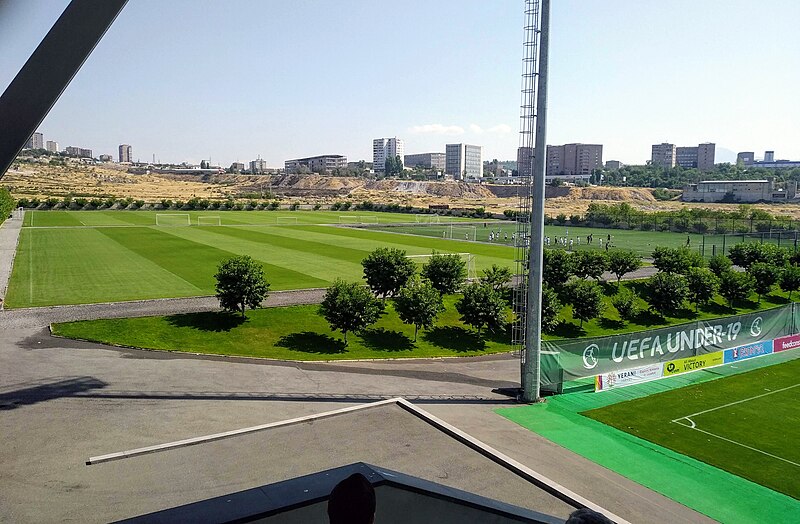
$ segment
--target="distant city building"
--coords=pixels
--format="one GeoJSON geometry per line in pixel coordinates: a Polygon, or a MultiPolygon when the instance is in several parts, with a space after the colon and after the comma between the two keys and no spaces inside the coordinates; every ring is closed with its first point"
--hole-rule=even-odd
{"type": "Polygon", "coordinates": [[[482,178],[483,174],[482,146],[463,144],[447,144],[445,156],[445,173],[457,180],[478,180],[482,178]]]}
{"type": "Polygon", "coordinates": [[[53,141],[47,141],[45,147],[45,149],[49,152],[55,153],[59,152],[59,145],[57,142],[53,141]]]}
{"type": "Polygon", "coordinates": [[[26,143],[24,149],[44,149],[44,145],[43,134],[38,132],[34,132],[31,136],[26,143]]]}
{"type": "Polygon", "coordinates": [[[233,162],[228,170],[232,173],[240,173],[245,170],[245,164],[241,162],[233,162]]]}
{"type": "Polygon", "coordinates": [[[404,140],[396,138],[379,138],[373,140],[373,168],[375,172],[385,172],[385,163],[387,158],[393,158],[399,156],[402,162],[404,162],[404,140]]]}
{"type": "Polygon", "coordinates": [[[404,156],[404,165],[408,167],[420,167],[435,170],[444,171],[446,162],[446,155],[443,153],[423,153],[421,154],[412,154],[404,156]]]}
{"type": "Polygon", "coordinates": [[[708,171],[714,169],[715,163],[715,143],[703,143],[698,145],[698,151],[697,168],[701,171],[708,171]]]}
{"type": "Polygon", "coordinates": [[[698,159],[698,147],[676,147],[676,151],[675,164],[684,168],[696,168],[698,159]]]}
{"type": "Polygon", "coordinates": [[[530,147],[519,147],[517,153],[517,166],[518,176],[527,177],[532,176],[532,168],[533,164],[534,148],[530,147]]]}
{"type": "Polygon", "coordinates": [[[347,166],[347,160],[346,156],[340,155],[322,155],[318,156],[289,160],[285,161],[285,170],[287,174],[296,173],[304,167],[313,172],[320,173],[329,172],[337,168],[343,168],[347,166]]]}
{"type": "Polygon", "coordinates": [[[605,168],[609,170],[618,170],[625,166],[625,164],[620,161],[614,160],[609,160],[605,162],[605,168]]]}
{"type": "Polygon", "coordinates": [[[111,162],[113,159],[112,155],[104,154],[99,156],[99,160],[102,162],[111,162]]]}
{"type": "Polygon", "coordinates": [[[121,164],[122,162],[128,163],[132,162],[132,149],[131,145],[125,144],[121,144],[118,148],[118,160],[121,164]]]}
{"type": "Polygon", "coordinates": [[[250,174],[263,174],[267,169],[267,164],[265,160],[259,158],[259,159],[254,160],[249,163],[250,169],[250,174]]]}
{"type": "Polygon", "coordinates": [[[83,158],[93,158],[93,153],[91,149],[86,149],[72,146],[66,147],[66,153],[71,156],[83,158]]]}
{"type": "Polygon", "coordinates": [[[737,156],[737,164],[740,164],[746,167],[756,167],[770,169],[795,168],[800,166],[800,161],[795,161],[783,159],[776,160],[775,157],[774,151],[765,151],[764,160],[759,161],[755,160],[754,152],[740,152],[737,156]]]}
{"type": "Polygon", "coordinates": [[[660,166],[666,168],[673,168],[676,164],[676,148],[675,144],[664,143],[652,145],[651,156],[651,165],[660,166]]]}
{"type": "Polygon", "coordinates": [[[685,186],[681,200],[693,202],[721,202],[774,202],[787,201],[796,197],[797,191],[797,181],[789,181],[782,187],[777,187],[773,179],[765,180],[738,180],[716,181],[704,181],[685,186]]]}
{"type": "Polygon", "coordinates": [[[586,144],[574,143],[557,146],[548,145],[546,152],[546,177],[573,180],[588,180],[594,170],[602,168],[603,164],[602,157],[602,144],[586,144]]]}

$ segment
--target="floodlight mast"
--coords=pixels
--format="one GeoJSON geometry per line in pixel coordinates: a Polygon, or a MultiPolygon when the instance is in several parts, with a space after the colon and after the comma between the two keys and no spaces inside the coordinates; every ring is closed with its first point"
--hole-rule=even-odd
{"type": "Polygon", "coordinates": [[[526,0],[525,52],[523,59],[523,97],[521,127],[521,141],[528,141],[522,146],[531,148],[531,132],[535,124],[535,148],[527,150],[532,163],[529,177],[530,211],[530,235],[527,274],[526,304],[524,311],[524,345],[522,353],[521,378],[522,391],[521,400],[528,402],[540,401],[541,389],[541,371],[540,367],[541,343],[542,271],[543,261],[544,209],[546,142],[547,82],[549,34],[549,0],[526,0]],[[536,97],[536,110],[532,114],[534,93],[536,97]],[[533,71],[526,71],[530,64],[534,64],[533,71]],[[526,85],[526,74],[531,82],[526,85]]]}

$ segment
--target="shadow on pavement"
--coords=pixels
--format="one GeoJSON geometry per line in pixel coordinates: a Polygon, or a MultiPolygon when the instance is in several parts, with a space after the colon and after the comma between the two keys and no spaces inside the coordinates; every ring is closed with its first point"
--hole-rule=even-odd
{"type": "Polygon", "coordinates": [[[7,392],[0,393],[0,410],[6,410],[15,409],[21,406],[34,404],[54,399],[78,396],[83,393],[93,390],[105,388],[108,384],[93,377],[86,376],[73,378],[42,384],[32,385],[28,387],[7,392]]]}

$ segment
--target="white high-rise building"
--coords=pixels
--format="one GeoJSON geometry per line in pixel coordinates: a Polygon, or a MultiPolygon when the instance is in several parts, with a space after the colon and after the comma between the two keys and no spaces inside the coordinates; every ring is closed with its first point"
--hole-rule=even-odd
{"type": "Polygon", "coordinates": [[[373,168],[375,172],[384,172],[386,159],[392,157],[399,157],[404,169],[404,141],[395,137],[393,138],[379,138],[373,140],[373,168]]]}
{"type": "Polygon", "coordinates": [[[482,146],[463,144],[446,144],[445,173],[457,180],[480,180],[483,176],[482,146]]]}
{"type": "Polygon", "coordinates": [[[43,134],[38,132],[34,132],[29,139],[25,145],[25,149],[44,149],[44,145],[43,134]]]}
{"type": "Polygon", "coordinates": [[[55,153],[59,152],[59,145],[57,142],[48,140],[47,142],[46,140],[46,150],[49,152],[55,153]]]}

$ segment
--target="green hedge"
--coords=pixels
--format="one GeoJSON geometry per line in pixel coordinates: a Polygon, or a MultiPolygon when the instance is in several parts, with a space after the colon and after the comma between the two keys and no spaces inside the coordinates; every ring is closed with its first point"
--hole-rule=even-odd
{"type": "Polygon", "coordinates": [[[15,202],[8,190],[4,188],[0,188],[0,224],[2,224],[9,215],[14,208],[15,202]]]}

